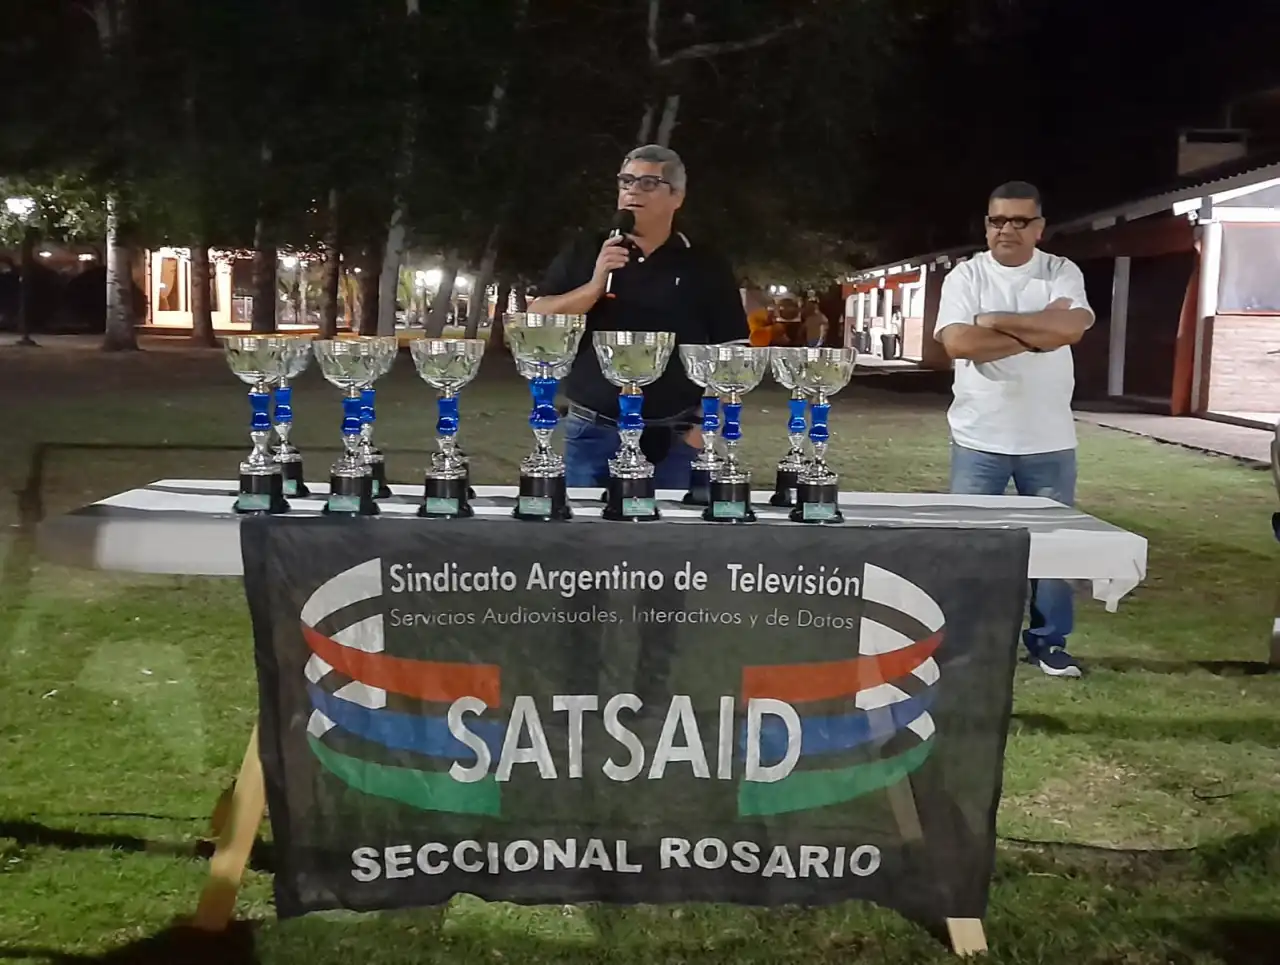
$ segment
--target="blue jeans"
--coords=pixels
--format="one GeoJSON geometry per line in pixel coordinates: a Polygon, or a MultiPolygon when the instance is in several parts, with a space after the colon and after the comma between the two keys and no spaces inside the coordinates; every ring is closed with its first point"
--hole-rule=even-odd
{"type": "MultiPolygon", "coordinates": [[[[565,442],[566,483],[568,487],[606,487],[608,478],[608,460],[616,454],[620,444],[619,435],[615,428],[590,422],[584,419],[571,415],[562,422],[565,442]]],[[[698,451],[678,436],[673,441],[667,456],[655,467],[655,489],[687,490],[690,482],[690,466],[698,451]]]]}
{"type": "MultiPolygon", "coordinates": [[[[1024,455],[1009,455],[983,452],[962,447],[953,443],[951,449],[950,492],[955,494],[1000,495],[1004,493],[1011,478],[1019,495],[1047,497],[1068,506],[1074,504],[1077,469],[1075,449],[1024,455]]],[[[1057,580],[1033,580],[1031,584],[1030,625],[1023,635],[1024,643],[1032,653],[1045,646],[1065,646],[1067,637],[1073,630],[1073,600],[1070,584],[1057,580]]]]}

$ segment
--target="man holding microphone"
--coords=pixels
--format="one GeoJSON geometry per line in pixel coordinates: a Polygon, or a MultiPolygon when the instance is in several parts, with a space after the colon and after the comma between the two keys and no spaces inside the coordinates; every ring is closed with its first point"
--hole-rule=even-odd
{"type": "MultiPolygon", "coordinates": [[[[593,331],[671,331],[679,344],[718,344],[748,340],[748,325],[736,279],[728,263],[703,246],[694,244],[672,224],[685,199],[686,171],[678,153],[659,145],[645,145],[628,153],[617,176],[619,217],[610,236],[582,235],[562,250],[548,270],[529,312],[544,314],[587,314],[587,328],[571,371],[561,384],[570,406],[564,423],[566,478],[568,487],[588,487],[607,484],[608,461],[618,450],[618,390],[602,374],[591,343],[593,331]]],[[[691,462],[701,445],[701,389],[690,381],[675,354],[662,376],[645,390],[643,414],[647,425],[640,446],[654,466],[657,489],[688,489],[691,462]]]]}

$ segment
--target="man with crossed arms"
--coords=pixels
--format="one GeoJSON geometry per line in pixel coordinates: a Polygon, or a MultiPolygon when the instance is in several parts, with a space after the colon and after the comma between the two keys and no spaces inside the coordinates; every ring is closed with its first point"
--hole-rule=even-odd
{"type": "MultiPolygon", "coordinates": [[[[989,249],[958,265],[944,280],[934,335],[954,361],[954,399],[948,414],[951,437],[950,492],[960,494],[1003,495],[1011,479],[1019,495],[1045,496],[1070,506],[1075,500],[1077,437],[1071,405],[1074,386],[1072,347],[1094,323],[1081,271],[1069,260],[1037,249],[1045,227],[1039,191],[1027,182],[1011,182],[996,189],[989,200],[985,234],[989,249]]],[[[1029,627],[1022,634],[1030,662],[1052,677],[1080,677],[1081,665],[1067,652],[1067,638],[1073,627],[1072,588],[1065,581],[1033,580],[1029,627]]]]}

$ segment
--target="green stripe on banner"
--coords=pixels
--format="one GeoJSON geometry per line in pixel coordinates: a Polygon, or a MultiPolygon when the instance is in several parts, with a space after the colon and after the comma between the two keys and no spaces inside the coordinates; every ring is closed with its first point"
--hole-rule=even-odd
{"type": "Polygon", "coordinates": [[[323,766],[351,787],[366,794],[395,800],[421,810],[496,816],[501,815],[501,790],[492,774],[475,783],[458,783],[446,773],[423,771],[365,761],[336,752],[309,734],[308,739],[312,751],[323,766]]]}
{"type": "Polygon", "coordinates": [[[933,741],[929,740],[893,758],[834,770],[818,770],[794,772],[782,780],[772,783],[744,782],[740,785],[738,807],[740,816],[765,816],[812,809],[845,802],[895,784],[921,766],[931,753],[933,741]]]}

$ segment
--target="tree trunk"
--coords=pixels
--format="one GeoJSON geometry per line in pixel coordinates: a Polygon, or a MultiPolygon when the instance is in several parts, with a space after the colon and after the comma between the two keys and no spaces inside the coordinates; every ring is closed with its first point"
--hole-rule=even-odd
{"type": "Polygon", "coordinates": [[[300,255],[297,270],[298,293],[297,298],[297,322],[304,325],[309,324],[309,310],[307,289],[308,285],[308,261],[300,255]]]}
{"type": "Polygon", "coordinates": [[[663,146],[669,146],[676,124],[681,98],[678,93],[668,94],[665,100],[662,116],[658,127],[656,143],[663,146]]]}
{"type": "Polygon", "coordinates": [[[339,244],[339,194],[337,188],[331,188],[329,194],[328,220],[323,240],[324,262],[322,281],[319,334],[321,339],[331,339],[335,337],[337,329],[339,290],[341,271],[341,254],[339,244]]]}
{"type": "Polygon", "coordinates": [[[34,252],[39,233],[35,227],[27,226],[23,233],[20,252],[21,272],[18,313],[18,331],[20,336],[16,344],[32,347],[39,345],[31,337],[35,261],[34,252]]]}
{"type": "Polygon", "coordinates": [[[457,251],[452,251],[447,254],[439,287],[425,326],[425,336],[437,339],[443,335],[452,301],[453,290],[460,267],[457,251]]]}
{"type": "Polygon", "coordinates": [[[494,312],[486,351],[507,353],[507,348],[504,335],[504,316],[509,310],[510,299],[512,292],[512,285],[509,278],[502,278],[499,282],[496,294],[494,312]]]}
{"type": "Polygon", "coordinates": [[[211,286],[212,274],[208,248],[201,243],[192,248],[190,260],[192,326],[192,341],[196,344],[212,347],[217,345],[213,324],[211,298],[211,286]]]}
{"type": "Polygon", "coordinates": [[[277,274],[278,252],[275,246],[265,245],[265,227],[263,219],[259,218],[255,232],[255,248],[252,261],[253,304],[252,308],[251,331],[256,334],[269,334],[277,331],[277,274]]]}
{"type": "Polygon", "coordinates": [[[118,195],[113,191],[107,195],[106,281],[107,290],[105,325],[103,351],[137,350],[133,302],[133,290],[129,247],[121,243],[118,208],[119,204],[118,195]]]}
{"type": "Polygon", "coordinates": [[[380,273],[378,269],[382,261],[380,245],[366,251],[362,259],[361,272],[357,277],[359,293],[359,334],[369,336],[382,334],[379,323],[380,285],[380,273]]]}
{"type": "Polygon", "coordinates": [[[495,225],[491,231],[481,261],[481,266],[472,286],[465,332],[465,338],[476,338],[482,319],[488,315],[487,290],[492,281],[497,255],[497,249],[500,233],[500,225],[495,225]]]}

